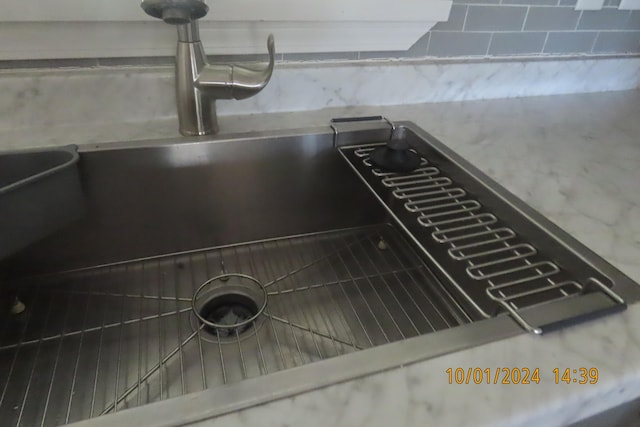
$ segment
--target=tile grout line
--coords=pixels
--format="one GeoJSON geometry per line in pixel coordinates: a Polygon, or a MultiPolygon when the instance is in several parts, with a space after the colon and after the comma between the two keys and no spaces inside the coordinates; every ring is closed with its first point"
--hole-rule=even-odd
{"type": "Polygon", "coordinates": [[[432,33],[430,31],[428,34],[428,37],[426,49],[424,52],[425,55],[428,55],[429,53],[430,46],[431,42],[431,37],[432,33]]]}
{"type": "Polygon", "coordinates": [[[520,32],[524,32],[525,26],[527,21],[531,6],[527,6],[527,11],[526,11],[522,26],[520,32]]]}
{"type": "Polygon", "coordinates": [[[543,54],[545,51],[546,46],[549,38],[550,32],[551,31],[547,31],[544,42],[542,48],[540,52],[540,54],[543,54]]]}
{"type": "Polygon", "coordinates": [[[463,22],[462,29],[461,31],[464,32],[466,28],[467,18],[469,11],[469,5],[466,5],[465,12],[465,14],[463,22]]]}
{"type": "Polygon", "coordinates": [[[632,11],[633,10],[629,10],[627,15],[628,15],[625,22],[623,29],[627,29],[628,26],[630,21],[631,21],[632,11]]]}
{"type": "Polygon", "coordinates": [[[487,48],[485,54],[485,56],[489,56],[489,53],[493,40],[494,33],[491,33],[487,48]]]}
{"type": "Polygon", "coordinates": [[[582,19],[584,10],[581,10],[575,26],[573,31],[578,31],[578,28],[580,23],[582,19]]]}
{"type": "Polygon", "coordinates": [[[600,36],[601,32],[598,32],[592,44],[591,48],[590,53],[594,53],[595,46],[600,36]]]}

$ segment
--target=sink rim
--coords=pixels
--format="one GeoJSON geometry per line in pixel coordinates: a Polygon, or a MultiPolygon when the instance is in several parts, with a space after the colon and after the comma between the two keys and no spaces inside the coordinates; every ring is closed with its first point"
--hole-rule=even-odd
{"type": "MultiPolygon", "coordinates": [[[[350,354],[210,389],[75,423],[76,426],[145,425],[170,426],[196,422],[249,407],[406,365],[526,333],[508,316],[500,316],[449,329],[380,346],[350,354]]],[[[631,303],[638,300],[623,291],[636,283],[574,238],[432,136],[411,122],[397,121],[396,126],[408,128],[438,150],[444,153],[451,161],[486,185],[500,197],[507,199],[518,210],[549,233],[613,279],[619,292],[631,303]]],[[[292,136],[315,133],[332,135],[333,131],[329,126],[299,129],[263,132],[254,132],[213,137],[198,137],[179,140],[175,138],[99,145],[80,150],[93,151],[129,148],[140,148],[164,145],[211,143],[249,139],[292,136]]],[[[388,127],[384,124],[379,128],[381,135],[388,134],[388,127]]]]}

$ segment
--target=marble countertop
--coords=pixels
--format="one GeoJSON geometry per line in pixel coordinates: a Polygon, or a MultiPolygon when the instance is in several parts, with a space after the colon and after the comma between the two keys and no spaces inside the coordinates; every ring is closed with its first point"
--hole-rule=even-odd
{"type": "MultiPolygon", "coordinates": [[[[540,337],[524,335],[436,358],[229,414],[206,422],[210,426],[368,426],[560,426],[584,418],[640,396],[640,305],[636,304],[623,313],[540,337]],[[450,385],[445,370],[458,367],[469,368],[527,367],[540,369],[541,383],[526,385],[450,385]],[[598,368],[599,379],[596,385],[554,384],[553,368],[598,368]]],[[[225,133],[325,125],[331,117],[358,115],[382,114],[393,120],[409,120],[428,131],[635,280],[640,282],[640,190],[640,90],[499,100],[375,107],[336,108],[310,112],[220,117],[220,126],[225,133]]],[[[31,133],[3,131],[0,135],[13,148],[71,143],[92,144],[100,142],[177,136],[175,119],[155,122],[94,125],[85,127],[34,129],[31,133]]]]}

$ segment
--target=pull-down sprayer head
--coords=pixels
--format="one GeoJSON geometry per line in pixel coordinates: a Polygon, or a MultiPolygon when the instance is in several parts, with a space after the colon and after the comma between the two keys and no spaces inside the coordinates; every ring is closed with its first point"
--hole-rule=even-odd
{"type": "Polygon", "coordinates": [[[166,23],[176,25],[188,24],[190,22],[205,16],[209,9],[203,0],[143,0],[141,6],[146,13],[153,17],[161,19],[166,23]]]}

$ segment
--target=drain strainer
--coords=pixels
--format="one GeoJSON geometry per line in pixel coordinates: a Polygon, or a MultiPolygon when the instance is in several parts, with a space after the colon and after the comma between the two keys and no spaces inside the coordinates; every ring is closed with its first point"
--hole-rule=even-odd
{"type": "Polygon", "coordinates": [[[242,334],[254,329],[254,323],[266,308],[267,300],[267,291],[260,281],[250,276],[242,274],[224,274],[210,279],[203,283],[195,293],[192,302],[192,309],[197,319],[204,331],[211,335],[217,340],[228,338],[237,339],[242,334]]]}

